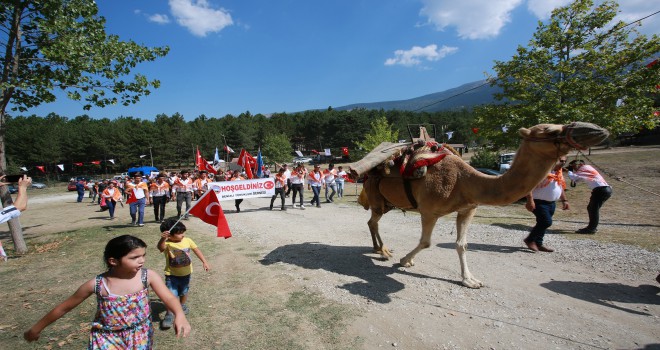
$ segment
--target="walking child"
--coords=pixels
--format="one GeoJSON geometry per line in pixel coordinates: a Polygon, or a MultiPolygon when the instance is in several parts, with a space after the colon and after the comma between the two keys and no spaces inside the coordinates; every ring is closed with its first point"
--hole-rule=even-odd
{"type": "Polygon", "coordinates": [[[149,286],[169,309],[176,314],[175,331],[178,336],[186,337],[190,331],[190,326],[177,299],[168,289],[156,272],[143,268],[147,244],[135,236],[123,235],[111,239],[105,247],[104,260],[109,270],[82,284],[75,293],[52,310],[23,334],[27,341],[38,340],[43,329],[72,310],[94,293],[97,297],[97,310],[90,332],[88,349],[106,349],[110,343],[117,348],[128,349],[151,349],[153,342],[153,330],[150,318],[151,314],[148,293],[149,286]]]}
{"type": "MultiPolygon", "coordinates": [[[[167,219],[160,226],[161,233],[161,238],[158,243],[158,248],[160,252],[164,253],[166,262],[165,271],[165,282],[168,289],[179,299],[185,314],[188,314],[189,310],[186,304],[191,276],[193,270],[192,266],[191,251],[195,253],[202,263],[205,271],[209,271],[209,266],[201,251],[192,239],[185,237],[186,228],[184,224],[173,219],[167,219]]],[[[160,327],[166,329],[172,326],[173,318],[176,324],[177,316],[168,311],[160,327]]]]}

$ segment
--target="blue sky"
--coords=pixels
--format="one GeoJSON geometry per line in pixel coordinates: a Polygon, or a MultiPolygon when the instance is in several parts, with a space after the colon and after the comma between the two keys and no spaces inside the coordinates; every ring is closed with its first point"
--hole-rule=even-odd
{"type": "MultiPolygon", "coordinates": [[[[168,45],[171,50],[167,56],[156,61],[139,65],[136,71],[161,80],[161,87],[135,105],[100,108],[84,111],[80,102],[71,101],[62,96],[55,102],[32,109],[23,115],[36,114],[42,116],[52,112],[71,118],[84,114],[97,118],[128,116],[151,120],[158,114],[182,114],[186,120],[192,120],[203,114],[209,117],[222,117],[228,114],[292,112],[361,103],[408,99],[460,86],[465,83],[483,79],[491,73],[495,60],[509,60],[518,45],[525,45],[532,36],[539,20],[547,19],[552,9],[569,3],[565,0],[339,0],[329,1],[307,0],[97,0],[101,15],[107,19],[107,32],[150,47],[168,45]]],[[[647,0],[622,0],[619,19],[629,22],[656,12],[660,7],[647,0]]],[[[643,21],[642,33],[660,33],[660,14],[643,21]]]]}

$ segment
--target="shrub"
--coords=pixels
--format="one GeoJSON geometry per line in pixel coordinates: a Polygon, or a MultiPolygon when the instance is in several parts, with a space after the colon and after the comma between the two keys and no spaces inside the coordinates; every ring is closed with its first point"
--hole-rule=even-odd
{"type": "Polygon", "coordinates": [[[470,165],[475,168],[484,168],[497,169],[498,164],[498,155],[496,152],[483,149],[478,151],[471,157],[470,161],[470,165]]]}

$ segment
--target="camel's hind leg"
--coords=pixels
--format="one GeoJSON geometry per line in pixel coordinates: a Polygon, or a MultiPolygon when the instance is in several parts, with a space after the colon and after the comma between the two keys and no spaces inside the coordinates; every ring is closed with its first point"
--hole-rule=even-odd
{"type": "Polygon", "coordinates": [[[424,249],[429,247],[431,243],[431,238],[432,232],[437,221],[439,217],[433,215],[429,215],[421,214],[422,222],[422,235],[419,243],[417,247],[400,260],[400,264],[405,267],[410,267],[414,265],[414,258],[418,252],[424,249]]]}
{"type": "Polygon", "coordinates": [[[384,214],[372,209],[371,213],[371,217],[368,222],[368,226],[371,234],[374,250],[375,253],[379,253],[384,259],[389,259],[392,255],[388,248],[384,246],[381,238],[379,232],[379,227],[378,223],[381,218],[384,214]]]}
{"type": "Polygon", "coordinates": [[[471,288],[479,288],[483,286],[483,283],[473,277],[468,268],[466,256],[467,246],[467,228],[476,212],[476,208],[468,209],[467,210],[459,211],[456,220],[457,231],[456,250],[458,254],[461,268],[462,278],[462,284],[471,288]]]}

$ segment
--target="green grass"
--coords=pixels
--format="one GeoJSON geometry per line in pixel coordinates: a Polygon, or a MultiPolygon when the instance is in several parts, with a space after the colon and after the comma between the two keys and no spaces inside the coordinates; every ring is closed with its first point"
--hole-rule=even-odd
{"type": "MultiPolygon", "coordinates": [[[[192,335],[185,339],[176,339],[172,331],[159,331],[157,320],[164,315],[163,305],[155,294],[151,293],[152,308],[156,314],[154,348],[241,349],[349,349],[360,347],[357,339],[341,339],[340,335],[350,320],[357,315],[355,311],[314,294],[297,289],[289,278],[283,275],[272,277],[271,267],[265,267],[256,261],[257,252],[250,246],[236,246],[230,251],[223,245],[211,244],[216,238],[190,232],[207,257],[229,256],[230,266],[218,266],[208,273],[204,272],[198,260],[194,258],[194,269],[189,302],[191,310],[189,320],[193,327],[192,335]]],[[[116,235],[129,233],[141,238],[149,244],[146,267],[160,272],[164,264],[162,256],[155,248],[158,233],[137,228],[125,228],[119,231],[109,231],[100,227],[86,229],[55,234],[28,242],[31,253],[14,259],[0,268],[0,278],[3,282],[3,316],[0,322],[0,343],[4,349],[85,348],[87,341],[89,325],[94,316],[96,305],[93,297],[44,330],[39,342],[28,344],[22,338],[22,333],[51,309],[75,291],[77,287],[105,269],[101,256],[106,242],[116,235]]]]}

